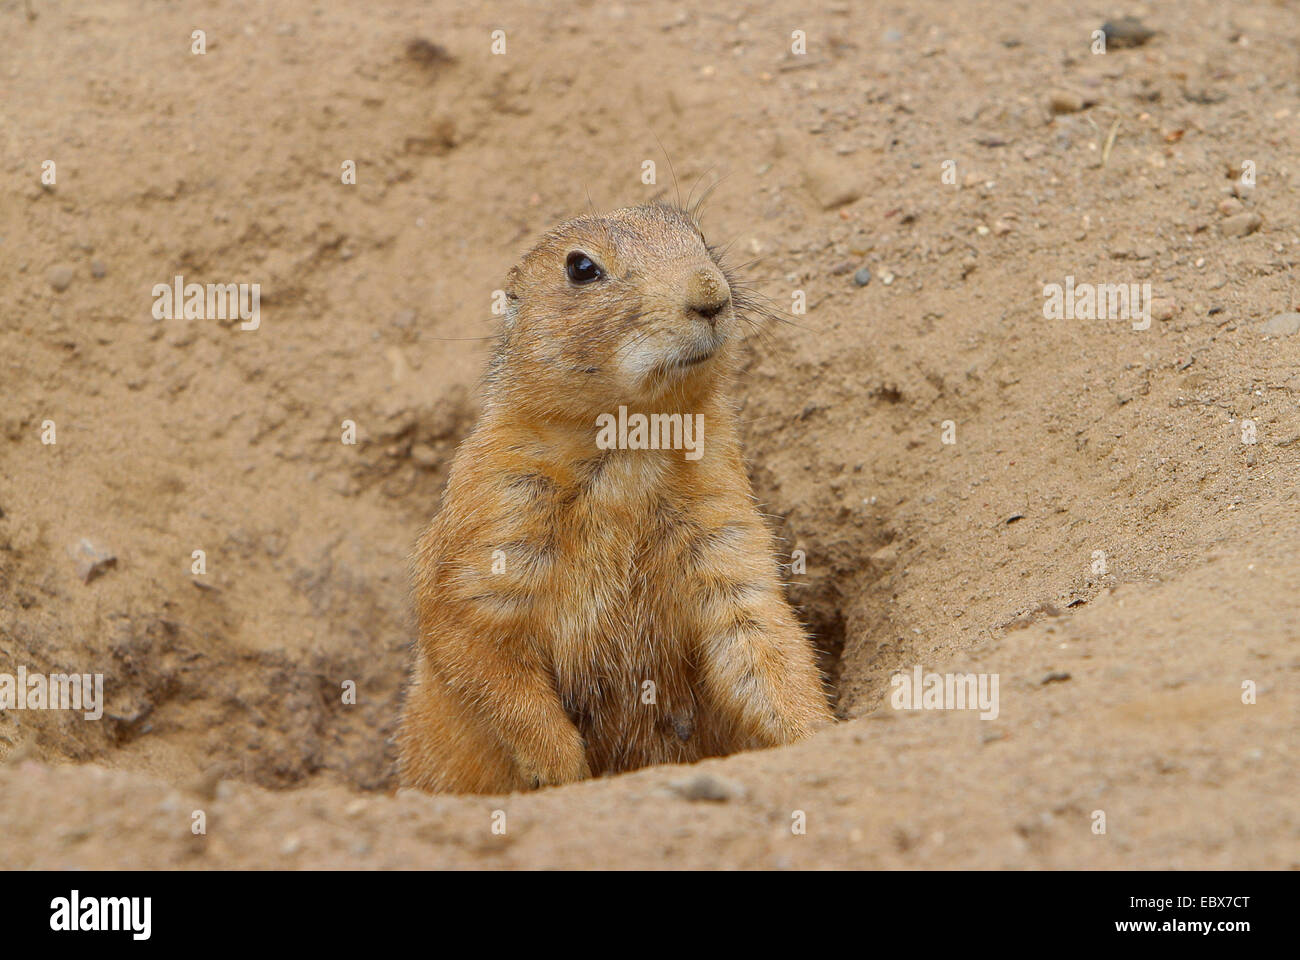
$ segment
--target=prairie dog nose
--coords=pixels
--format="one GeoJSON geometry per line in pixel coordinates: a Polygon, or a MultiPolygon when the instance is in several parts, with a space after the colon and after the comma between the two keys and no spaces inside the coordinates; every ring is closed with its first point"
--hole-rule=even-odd
{"type": "Polygon", "coordinates": [[[713,324],[717,316],[730,301],[730,290],[724,277],[716,268],[704,267],[695,271],[688,279],[686,290],[686,309],[696,312],[713,324]]]}

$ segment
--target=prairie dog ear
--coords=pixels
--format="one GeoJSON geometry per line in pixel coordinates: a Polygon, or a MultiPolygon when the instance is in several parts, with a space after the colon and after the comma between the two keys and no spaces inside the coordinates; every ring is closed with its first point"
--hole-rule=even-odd
{"type": "Polygon", "coordinates": [[[510,268],[507,274],[504,288],[507,298],[512,301],[519,299],[518,291],[518,287],[522,279],[522,273],[517,265],[510,268]]]}
{"type": "Polygon", "coordinates": [[[522,279],[522,274],[518,266],[514,266],[507,273],[504,289],[505,299],[502,312],[504,324],[508,328],[512,327],[517,316],[519,300],[518,289],[522,279]]]}

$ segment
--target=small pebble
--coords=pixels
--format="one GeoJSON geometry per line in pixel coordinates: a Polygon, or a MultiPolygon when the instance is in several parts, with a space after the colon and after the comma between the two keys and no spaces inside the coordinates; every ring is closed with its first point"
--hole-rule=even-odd
{"type": "Polygon", "coordinates": [[[1265,335],[1278,337],[1295,335],[1300,332],[1300,312],[1284,312],[1275,315],[1263,324],[1261,331],[1265,335]]]}
{"type": "Polygon", "coordinates": [[[1150,309],[1152,318],[1158,321],[1169,321],[1177,312],[1177,306],[1176,301],[1171,298],[1153,298],[1150,302],[1150,309]]]}
{"type": "Polygon", "coordinates": [[[1262,223],[1262,218],[1259,214],[1252,211],[1248,211],[1226,218],[1221,225],[1223,234],[1227,237],[1243,237],[1251,234],[1258,230],[1262,223]]]}
{"type": "Polygon", "coordinates": [[[1065,114],[1079,112],[1087,105],[1083,97],[1071,91],[1061,90],[1054,90],[1049,93],[1048,100],[1048,106],[1053,114],[1065,114]]]}
{"type": "Polygon", "coordinates": [[[74,277],[74,270],[71,265],[59,263],[51,266],[47,272],[47,279],[52,289],[58,292],[63,292],[69,287],[74,277]]]}
{"type": "Polygon", "coordinates": [[[74,560],[78,577],[86,584],[116,565],[116,558],[111,552],[96,546],[88,538],[82,538],[67,551],[74,560]]]}
{"type": "Polygon", "coordinates": [[[1144,45],[1155,35],[1155,31],[1145,26],[1137,17],[1126,16],[1112,21],[1105,22],[1101,28],[1105,36],[1108,49],[1112,48],[1133,47],[1144,45]]]}
{"type": "Polygon", "coordinates": [[[805,158],[803,172],[806,185],[817,202],[826,210],[831,210],[851,204],[862,196],[863,189],[859,181],[857,168],[845,162],[836,163],[826,156],[813,154],[805,158]]]}
{"type": "Polygon", "coordinates": [[[1244,212],[1244,206],[1240,200],[1234,197],[1229,197],[1221,201],[1218,206],[1219,212],[1225,217],[1230,217],[1244,212]]]}
{"type": "Polygon", "coordinates": [[[856,271],[853,276],[853,282],[860,287],[864,287],[869,284],[872,278],[872,274],[868,268],[864,267],[856,271]]]}
{"type": "Polygon", "coordinates": [[[746,792],[744,786],[732,780],[706,773],[701,773],[689,778],[673,781],[668,785],[670,789],[691,801],[701,801],[721,803],[743,798],[746,792]]]}

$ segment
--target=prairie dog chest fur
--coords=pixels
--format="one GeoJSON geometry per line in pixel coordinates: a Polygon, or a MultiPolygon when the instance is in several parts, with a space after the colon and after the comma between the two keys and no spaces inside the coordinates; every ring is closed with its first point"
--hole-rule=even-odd
{"type": "Polygon", "coordinates": [[[772,539],[755,507],[737,436],[734,409],[722,390],[734,363],[738,298],[719,261],[685,211],[653,205],[562,223],[510,272],[503,334],[487,375],[484,414],[454,460],[440,511],[419,543],[413,563],[420,629],[414,672],[399,732],[403,781],[426,789],[500,792],[795,741],[830,719],[811,648],[783,595],[772,539]],[[629,414],[661,423],[698,425],[688,450],[666,443],[609,442],[609,418],[629,414]]]}
{"type": "MultiPolygon", "coordinates": [[[[499,477],[504,492],[500,527],[490,524],[476,553],[483,558],[492,544],[502,545],[492,572],[462,570],[457,581],[471,601],[512,617],[511,632],[528,640],[548,664],[561,705],[584,738],[593,773],[657,762],[686,761],[723,751],[727,737],[717,717],[696,695],[698,648],[711,616],[725,616],[718,599],[762,589],[771,550],[761,523],[734,508],[748,494],[729,471],[721,474],[674,451],[643,452],[622,450],[557,452],[547,443],[521,444],[531,459],[499,477]]],[[[734,438],[724,429],[714,438],[719,458],[735,453],[734,438]]]]}
{"type": "Polygon", "coordinates": [[[594,773],[661,762],[682,762],[721,752],[726,738],[713,712],[697,698],[696,651],[701,635],[700,618],[710,604],[704,588],[717,579],[708,569],[716,553],[737,550],[745,536],[762,533],[727,521],[721,506],[722,493],[674,474],[695,472],[689,465],[610,451],[583,499],[576,501],[559,523],[572,531],[556,554],[553,580],[535,593],[555,599],[554,616],[544,619],[554,633],[543,641],[551,651],[557,692],[566,711],[584,737],[594,773]]]}

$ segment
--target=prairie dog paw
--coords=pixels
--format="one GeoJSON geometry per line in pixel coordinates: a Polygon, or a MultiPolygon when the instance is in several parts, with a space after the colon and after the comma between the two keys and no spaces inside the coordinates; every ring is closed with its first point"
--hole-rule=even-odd
{"type": "Polygon", "coordinates": [[[540,756],[528,759],[520,758],[518,765],[522,776],[527,786],[531,788],[559,785],[590,778],[591,774],[583,744],[579,741],[568,748],[549,756],[540,756]]]}

